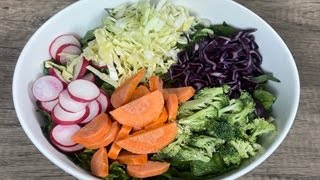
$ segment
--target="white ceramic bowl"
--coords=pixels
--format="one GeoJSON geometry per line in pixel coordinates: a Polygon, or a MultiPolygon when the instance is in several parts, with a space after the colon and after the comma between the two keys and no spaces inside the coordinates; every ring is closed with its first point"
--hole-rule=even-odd
{"type": "MultiPolygon", "coordinates": [[[[64,155],[55,149],[47,140],[42,133],[40,126],[42,120],[40,116],[36,111],[35,102],[31,93],[31,83],[38,77],[42,75],[42,61],[49,59],[48,47],[54,38],[61,34],[70,33],[76,33],[82,36],[88,30],[100,25],[101,19],[106,13],[104,9],[114,7],[129,0],[119,0],[115,1],[107,0],[81,0],[68,7],[57,14],[47,21],[31,38],[24,48],[17,63],[14,75],[13,84],[13,98],[16,111],[21,124],[26,133],[33,143],[48,159],[68,173],[79,179],[95,179],[90,174],[74,164],[64,155]]],[[[297,111],[299,99],[300,91],[298,72],[293,57],[284,42],[279,36],[266,22],[249,10],[233,1],[229,0],[173,0],[174,3],[183,5],[188,8],[198,17],[210,19],[214,23],[221,23],[225,21],[235,26],[243,28],[250,27],[254,27],[258,29],[255,35],[264,59],[263,64],[264,69],[271,72],[283,82],[279,83],[270,83],[270,88],[274,89],[278,95],[278,99],[274,106],[274,115],[276,121],[278,132],[274,138],[264,139],[262,143],[265,149],[263,153],[256,157],[247,161],[240,168],[230,172],[217,178],[235,179],[249,172],[271,155],[284,139],[292,125],[297,111]]]]}

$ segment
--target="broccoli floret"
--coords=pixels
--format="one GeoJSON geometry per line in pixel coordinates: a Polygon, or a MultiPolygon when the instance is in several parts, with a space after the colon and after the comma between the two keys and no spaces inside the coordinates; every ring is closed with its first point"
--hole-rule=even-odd
{"type": "Polygon", "coordinates": [[[199,111],[190,116],[184,118],[179,120],[179,124],[186,126],[188,126],[192,132],[200,132],[206,130],[209,124],[210,126],[211,122],[212,124],[213,118],[216,118],[218,114],[217,109],[214,107],[211,106],[207,108],[199,111]]]}
{"type": "Polygon", "coordinates": [[[233,164],[234,165],[239,165],[241,163],[242,159],[242,158],[238,152],[235,148],[227,144],[220,146],[220,148],[218,150],[220,157],[223,159],[224,163],[228,165],[228,166],[233,164]]]}
{"type": "Polygon", "coordinates": [[[236,134],[235,130],[232,125],[225,120],[223,119],[218,120],[220,121],[215,121],[210,124],[207,128],[206,134],[210,135],[211,136],[216,137],[216,138],[224,140],[229,141],[235,138],[236,134]]]}
{"type": "Polygon", "coordinates": [[[208,107],[212,104],[212,99],[206,98],[202,98],[204,99],[197,99],[189,101],[188,101],[184,103],[179,107],[179,111],[178,112],[179,114],[179,118],[185,117],[189,116],[202,109],[204,109],[208,107]]]}
{"type": "Polygon", "coordinates": [[[254,112],[255,108],[254,110],[254,103],[251,103],[247,105],[241,112],[232,114],[227,114],[225,115],[227,118],[229,122],[229,123],[233,124],[237,123],[241,125],[247,123],[249,119],[248,120],[248,115],[253,112],[254,112]]]}
{"type": "Polygon", "coordinates": [[[183,146],[181,150],[179,152],[176,157],[179,158],[184,161],[191,161],[193,160],[205,162],[209,162],[210,160],[210,158],[204,150],[197,148],[187,146],[183,146]]]}
{"type": "Polygon", "coordinates": [[[222,86],[224,87],[210,88],[205,88],[199,91],[194,97],[196,99],[202,99],[206,98],[208,99],[212,99],[217,96],[219,95],[223,95],[228,93],[230,89],[230,86],[222,86]]]}
{"type": "Polygon", "coordinates": [[[277,98],[272,94],[266,91],[261,89],[256,89],[258,90],[255,90],[253,94],[255,99],[259,101],[264,108],[268,111],[271,111],[272,110],[272,106],[275,102],[277,98]]]}
{"type": "Polygon", "coordinates": [[[249,142],[241,140],[233,140],[229,142],[237,151],[241,157],[242,158],[249,158],[249,155],[253,156],[256,155],[255,147],[254,149],[251,144],[249,142]]]}
{"type": "Polygon", "coordinates": [[[255,142],[258,136],[262,136],[260,135],[271,133],[276,131],[276,126],[272,123],[267,121],[263,118],[255,118],[252,123],[250,123],[244,127],[249,137],[249,139],[251,142],[255,142]]]}
{"type": "Polygon", "coordinates": [[[208,163],[206,163],[199,161],[194,161],[192,162],[190,167],[191,171],[192,174],[196,176],[201,176],[213,174],[218,174],[223,172],[227,170],[226,166],[223,161],[220,157],[219,155],[215,154],[210,160],[208,163]]]}
{"type": "Polygon", "coordinates": [[[243,109],[243,105],[242,101],[233,99],[231,101],[230,99],[229,105],[221,109],[219,109],[218,114],[220,116],[225,113],[234,113],[239,112],[243,109]]]}
{"type": "Polygon", "coordinates": [[[212,157],[213,153],[216,152],[216,147],[224,143],[226,141],[219,139],[204,135],[196,135],[198,136],[193,136],[189,143],[192,146],[206,150],[208,156],[211,157],[212,157]]]}

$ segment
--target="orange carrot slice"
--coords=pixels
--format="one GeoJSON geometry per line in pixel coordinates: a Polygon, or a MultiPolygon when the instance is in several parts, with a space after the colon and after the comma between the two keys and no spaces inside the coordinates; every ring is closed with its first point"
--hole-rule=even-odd
{"type": "Polygon", "coordinates": [[[118,122],[114,122],[112,125],[112,126],[108,132],[101,138],[94,143],[86,144],[82,144],[88,149],[96,149],[108,146],[109,144],[113,142],[117,135],[120,129],[119,123],[118,122]]]}
{"type": "Polygon", "coordinates": [[[96,141],[104,136],[110,129],[112,125],[112,123],[108,115],[104,113],[102,113],[94,118],[93,120],[82,128],[72,136],[72,140],[77,143],[82,144],[94,143],[96,141]]]}
{"type": "Polygon", "coordinates": [[[91,171],[93,175],[103,178],[107,176],[108,176],[109,171],[108,162],[108,157],[107,152],[105,148],[102,148],[95,152],[91,160],[91,171]]]}
{"type": "Polygon", "coordinates": [[[132,127],[123,125],[122,126],[116,138],[115,137],[115,142],[114,141],[108,153],[109,158],[114,159],[116,159],[118,156],[122,148],[115,143],[116,141],[128,135],[129,135],[129,134],[132,129],[132,127]]]}
{"type": "Polygon", "coordinates": [[[164,106],[164,101],[162,93],[159,91],[155,91],[129,103],[114,110],[110,112],[110,113],[116,121],[117,121],[121,124],[134,127],[135,126],[142,127],[158,118],[164,106]]]}
{"type": "Polygon", "coordinates": [[[164,173],[169,170],[170,164],[171,163],[153,161],[149,161],[145,164],[141,165],[128,165],[127,168],[127,173],[131,176],[135,178],[146,178],[155,176],[160,175],[164,173]]]}
{"type": "Polygon", "coordinates": [[[160,115],[157,120],[150,123],[145,126],[144,129],[148,129],[153,128],[166,122],[168,118],[168,113],[165,107],[164,107],[160,115]]]}
{"type": "Polygon", "coordinates": [[[168,119],[169,121],[173,121],[177,119],[176,118],[178,113],[178,104],[179,106],[178,98],[176,94],[169,94],[166,100],[166,106],[168,110],[168,119]]]}
{"type": "Polygon", "coordinates": [[[162,79],[158,76],[151,76],[149,79],[149,88],[151,92],[153,92],[157,90],[158,90],[162,91],[163,89],[163,83],[162,79]]]}
{"type": "Polygon", "coordinates": [[[112,95],[111,98],[111,103],[115,109],[129,102],[134,92],[142,78],[144,77],[146,69],[142,69],[135,75],[131,77],[124,82],[118,87],[112,95]]]}
{"type": "Polygon", "coordinates": [[[148,159],[148,158],[147,154],[136,154],[126,151],[122,151],[119,155],[116,160],[121,164],[130,165],[141,165],[147,163],[148,159]]]}
{"type": "Polygon", "coordinates": [[[194,96],[195,92],[196,92],[194,88],[190,86],[187,87],[175,88],[164,89],[163,92],[165,100],[166,99],[167,99],[169,94],[176,94],[179,100],[179,103],[183,103],[187,101],[194,96]]]}
{"type": "Polygon", "coordinates": [[[145,86],[141,85],[139,86],[138,86],[136,90],[135,90],[133,95],[132,96],[130,101],[133,101],[141,97],[150,93],[149,89],[145,86]]]}
{"type": "Polygon", "coordinates": [[[155,127],[157,128],[143,130],[132,134],[116,142],[119,146],[128,151],[137,154],[144,154],[155,153],[162,149],[172,142],[175,138],[178,131],[178,129],[176,123],[170,123],[161,126],[155,127]]]}

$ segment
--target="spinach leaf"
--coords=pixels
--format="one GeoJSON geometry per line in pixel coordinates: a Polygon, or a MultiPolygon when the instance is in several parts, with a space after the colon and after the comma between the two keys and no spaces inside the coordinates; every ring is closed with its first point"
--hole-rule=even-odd
{"type": "Polygon", "coordinates": [[[229,37],[235,33],[235,32],[239,30],[238,29],[230,25],[225,22],[222,23],[224,24],[212,25],[208,28],[212,30],[213,30],[215,36],[222,36],[229,37]]]}
{"type": "Polygon", "coordinates": [[[83,38],[80,39],[81,46],[84,50],[85,47],[87,47],[88,43],[93,40],[95,39],[94,31],[97,29],[93,29],[89,31],[88,31],[83,38]]]}
{"type": "Polygon", "coordinates": [[[126,174],[125,168],[126,168],[125,166],[118,163],[119,162],[114,162],[110,165],[109,170],[109,175],[104,179],[107,180],[128,180],[132,178],[130,177],[126,174]]]}
{"type": "Polygon", "coordinates": [[[113,95],[112,94],[115,90],[115,88],[111,85],[107,83],[103,83],[100,88],[102,89],[100,90],[102,90],[109,96],[113,95]]]}
{"type": "Polygon", "coordinates": [[[69,157],[75,164],[81,167],[86,170],[90,171],[90,165],[93,154],[97,151],[95,150],[89,150],[87,149],[82,152],[77,154],[70,154],[69,157]]]}
{"type": "Polygon", "coordinates": [[[266,74],[252,78],[251,81],[252,81],[258,84],[263,83],[264,83],[270,80],[276,82],[281,82],[280,80],[275,77],[274,77],[272,73],[266,73],[266,74]]]}

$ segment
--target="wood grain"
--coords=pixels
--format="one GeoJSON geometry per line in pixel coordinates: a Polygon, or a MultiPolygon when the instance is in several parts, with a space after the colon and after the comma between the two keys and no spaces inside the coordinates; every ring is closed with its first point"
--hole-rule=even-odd
{"type": "MultiPolygon", "coordinates": [[[[245,179],[320,179],[320,102],[320,79],[320,0],[292,0],[288,1],[280,0],[235,0],[255,12],[272,25],[285,41],[292,52],[296,61],[299,70],[301,82],[301,99],[299,111],[292,129],[283,143],[270,158],[257,168],[242,178],[245,179]]],[[[30,0],[26,1],[18,0],[0,0],[0,84],[1,82],[0,91],[0,115],[1,119],[0,124],[0,179],[74,179],[49,161],[37,150],[27,137],[20,126],[13,107],[11,90],[11,86],[14,67],[20,52],[27,41],[37,28],[42,24],[50,17],[57,12],[76,0],[30,0]]]]}

